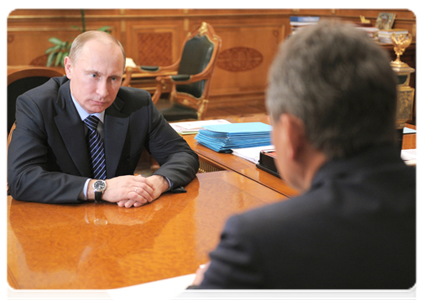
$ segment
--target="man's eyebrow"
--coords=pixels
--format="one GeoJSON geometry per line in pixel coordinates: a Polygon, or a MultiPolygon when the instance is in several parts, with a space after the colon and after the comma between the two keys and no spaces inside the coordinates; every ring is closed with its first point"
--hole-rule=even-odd
{"type": "MultiPolygon", "coordinates": [[[[89,69],[85,71],[88,74],[96,74],[100,76],[101,76],[105,75],[99,71],[93,69],[89,69]]],[[[107,77],[120,77],[118,78],[122,77],[122,75],[116,74],[112,74],[107,77]]]]}
{"type": "Polygon", "coordinates": [[[102,74],[98,71],[91,69],[87,69],[89,70],[85,70],[85,73],[89,74],[93,74],[92,73],[101,75],[102,74]]]}

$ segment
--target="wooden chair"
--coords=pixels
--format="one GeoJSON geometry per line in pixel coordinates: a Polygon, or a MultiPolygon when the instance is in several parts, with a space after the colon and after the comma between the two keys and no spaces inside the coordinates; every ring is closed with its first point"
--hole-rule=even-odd
{"type": "Polygon", "coordinates": [[[122,85],[128,87],[133,73],[141,73],[146,72],[153,73],[157,73],[156,81],[157,87],[152,99],[155,104],[159,101],[162,91],[163,86],[170,87],[170,100],[173,106],[160,110],[167,121],[173,121],[189,119],[203,119],[207,109],[210,85],[217,57],[221,47],[221,38],[215,34],[213,27],[209,24],[204,22],[200,26],[186,37],[180,58],[173,64],[169,66],[140,66],[136,68],[130,67],[126,67],[126,78],[122,85]],[[177,75],[170,75],[164,76],[160,75],[160,71],[177,71],[177,75]]]}
{"type": "MultiPolygon", "coordinates": [[[[6,121],[5,142],[5,154],[5,167],[7,163],[7,153],[9,148],[9,144],[12,138],[12,132],[15,127],[16,100],[18,96],[33,88],[34,88],[46,82],[53,77],[60,77],[64,75],[64,73],[58,70],[44,67],[27,67],[23,68],[20,68],[15,71],[9,73],[5,78],[5,111],[6,115],[5,117],[6,121]]],[[[9,187],[7,179],[7,174],[6,172],[5,183],[5,189],[7,194],[9,191],[9,187]]]]}

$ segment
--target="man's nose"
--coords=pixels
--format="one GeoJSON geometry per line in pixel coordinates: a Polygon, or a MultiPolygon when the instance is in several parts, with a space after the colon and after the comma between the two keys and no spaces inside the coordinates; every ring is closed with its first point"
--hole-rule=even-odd
{"type": "Polygon", "coordinates": [[[100,80],[97,86],[97,94],[103,98],[107,96],[109,94],[108,90],[107,81],[105,80],[100,80]]]}

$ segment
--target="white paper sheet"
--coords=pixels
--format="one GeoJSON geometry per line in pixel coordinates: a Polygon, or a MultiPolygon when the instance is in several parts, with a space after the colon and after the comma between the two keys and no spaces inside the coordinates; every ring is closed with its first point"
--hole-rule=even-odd
{"type": "Polygon", "coordinates": [[[226,124],[230,124],[230,122],[226,120],[222,119],[221,119],[216,120],[195,121],[187,122],[180,122],[170,123],[170,126],[177,132],[181,134],[191,134],[198,133],[199,130],[204,128],[202,127],[208,125],[226,124]]]}
{"type": "Polygon", "coordinates": [[[401,150],[401,156],[402,160],[406,160],[404,161],[411,160],[420,160],[420,148],[416,149],[407,149],[401,150]]]}
{"type": "Polygon", "coordinates": [[[157,281],[118,289],[108,290],[108,293],[112,299],[119,300],[126,299],[124,300],[141,299],[159,299],[168,300],[173,299],[177,296],[184,292],[185,289],[190,285],[191,285],[195,277],[195,274],[189,274],[187,275],[181,276],[157,281]]]}
{"type": "Polygon", "coordinates": [[[131,67],[135,68],[137,67],[133,59],[131,58],[126,58],[126,67],[131,67]]]}
{"type": "Polygon", "coordinates": [[[403,129],[403,134],[417,133],[416,132],[416,130],[411,128],[405,127],[403,129]]]}
{"type": "Polygon", "coordinates": [[[274,150],[274,146],[272,144],[271,146],[267,146],[255,147],[246,148],[232,149],[232,154],[233,154],[244,159],[256,164],[259,162],[260,155],[260,151],[265,150],[274,150]]]}

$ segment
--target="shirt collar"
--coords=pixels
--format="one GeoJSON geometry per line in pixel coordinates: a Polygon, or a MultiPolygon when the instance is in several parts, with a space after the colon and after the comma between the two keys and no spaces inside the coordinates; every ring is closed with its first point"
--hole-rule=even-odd
{"type": "MultiPolygon", "coordinates": [[[[71,93],[71,97],[76,108],[82,121],[90,115],[89,113],[84,110],[81,106],[74,98],[72,94],[71,93]]],[[[105,114],[104,110],[103,112],[91,114],[97,116],[102,123],[104,123],[104,112],[105,114]]]]}

